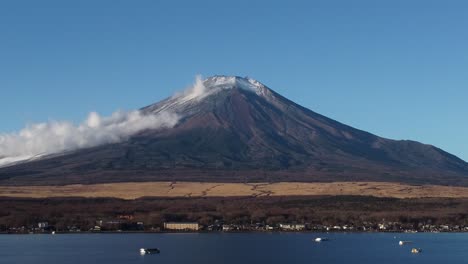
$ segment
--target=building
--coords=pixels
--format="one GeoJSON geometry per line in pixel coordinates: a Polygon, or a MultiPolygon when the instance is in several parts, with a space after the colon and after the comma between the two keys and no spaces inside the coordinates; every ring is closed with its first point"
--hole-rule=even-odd
{"type": "Polygon", "coordinates": [[[305,225],[301,224],[279,224],[280,229],[283,230],[296,231],[300,231],[305,229],[305,225]]]}
{"type": "Polygon", "coordinates": [[[164,229],[167,230],[171,230],[190,231],[198,231],[199,229],[199,224],[195,222],[168,222],[164,223],[164,229]]]}
{"type": "Polygon", "coordinates": [[[39,222],[38,224],[38,228],[43,229],[48,228],[48,222],[39,222]]]}
{"type": "Polygon", "coordinates": [[[126,220],[130,221],[134,219],[134,216],[132,215],[120,215],[119,214],[118,219],[126,220]]]}

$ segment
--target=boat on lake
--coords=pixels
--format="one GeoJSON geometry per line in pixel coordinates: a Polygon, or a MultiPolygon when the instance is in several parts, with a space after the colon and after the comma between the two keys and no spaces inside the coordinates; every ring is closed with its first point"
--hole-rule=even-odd
{"type": "Polygon", "coordinates": [[[399,245],[402,246],[406,244],[412,243],[412,241],[399,241],[399,245]]]}
{"type": "Polygon", "coordinates": [[[316,237],[314,241],[317,242],[329,241],[329,239],[324,237],[325,238],[317,237],[317,239],[316,237]]]}
{"type": "Polygon", "coordinates": [[[141,255],[150,254],[159,254],[160,252],[161,251],[157,248],[142,248],[140,249],[140,253],[141,255]]]}
{"type": "Polygon", "coordinates": [[[422,249],[418,248],[412,248],[411,253],[415,254],[423,252],[422,251],[422,249]]]}

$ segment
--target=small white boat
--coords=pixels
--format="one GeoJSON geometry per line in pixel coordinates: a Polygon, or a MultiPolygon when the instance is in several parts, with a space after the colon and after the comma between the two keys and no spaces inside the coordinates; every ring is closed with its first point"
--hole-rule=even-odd
{"type": "Polygon", "coordinates": [[[54,235],[55,235],[55,231],[52,231],[51,234],[54,235]]]}
{"type": "Polygon", "coordinates": [[[321,242],[330,240],[327,238],[316,237],[318,238],[315,238],[314,242],[315,241],[316,242],[321,242]]]}
{"type": "Polygon", "coordinates": [[[422,249],[418,248],[412,248],[411,253],[416,254],[417,254],[422,252],[422,249]]]}
{"type": "Polygon", "coordinates": [[[156,254],[160,253],[160,250],[156,248],[149,249],[148,247],[148,249],[142,248],[140,248],[140,253],[141,255],[150,254],[156,254]]]}
{"type": "Polygon", "coordinates": [[[399,245],[402,246],[406,244],[412,243],[412,241],[399,241],[399,245]]]}

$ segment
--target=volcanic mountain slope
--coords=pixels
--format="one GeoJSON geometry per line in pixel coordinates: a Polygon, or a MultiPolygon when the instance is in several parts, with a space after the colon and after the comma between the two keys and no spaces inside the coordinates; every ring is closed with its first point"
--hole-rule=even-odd
{"type": "Polygon", "coordinates": [[[175,128],[143,131],[124,142],[64,153],[0,169],[0,185],[32,185],[143,181],[200,181],[223,182],[332,181],[387,181],[419,184],[468,185],[468,164],[462,160],[433,146],[411,141],[399,141],[382,138],[335,121],[298,105],[253,79],[227,76],[214,76],[203,81],[199,80],[190,90],[141,109],[144,114],[151,115],[166,111],[176,113],[181,118],[175,128]]]}

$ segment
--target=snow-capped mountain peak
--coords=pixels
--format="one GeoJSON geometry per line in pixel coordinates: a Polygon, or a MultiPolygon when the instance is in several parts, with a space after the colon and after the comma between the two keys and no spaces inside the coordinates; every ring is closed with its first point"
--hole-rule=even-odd
{"type": "Polygon", "coordinates": [[[258,95],[263,95],[266,89],[265,85],[254,79],[248,77],[230,76],[216,75],[218,76],[209,77],[203,81],[204,86],[209,90],[230,89],[237,88],[256,93],[258,95]]]}
{"type": "Polygon", "coordinates": [[[257,95],[266,98],[270,97],[271,93],[265,85],[254,79],[247,77],[217,75],[203,79],[199,76],[197,76],[194,84],[182,92],[178,93],[167,99],[159,103],[150,106],[143,110],[149,111],[154,113],[169,109],[178,113],[181,109],[185,109],[186,106],[194,105],[200,103],[203,99],[221,92],[238,89],[256,94],[257,95]]]}

